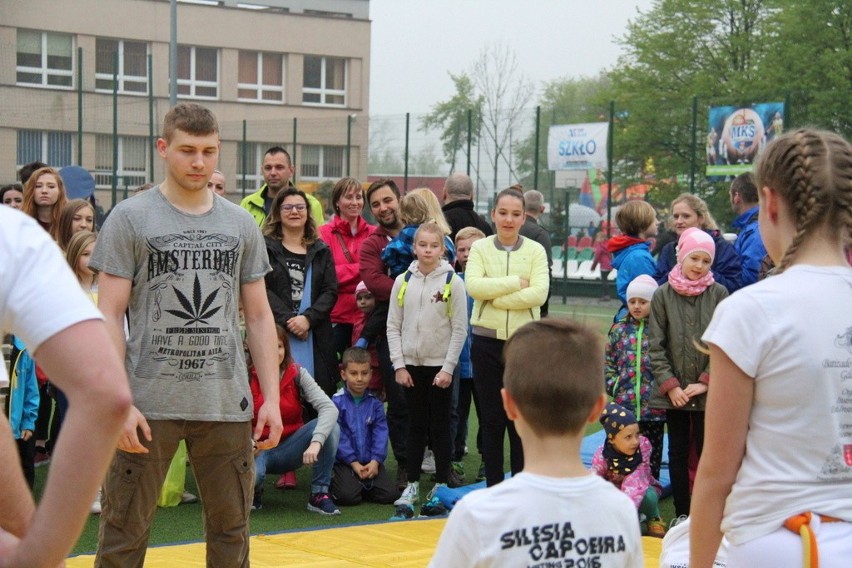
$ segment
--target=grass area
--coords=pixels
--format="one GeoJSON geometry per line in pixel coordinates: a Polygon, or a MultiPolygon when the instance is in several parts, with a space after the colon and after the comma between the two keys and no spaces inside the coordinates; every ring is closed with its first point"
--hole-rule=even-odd
{"type": "MultiPolygon", "coordinates": [[[[394,506],[366,503],[353,507],[341,507],[341,516],[327,517],[306,511],[306,505],[310,483],[310,469],[304,467],[297,471],[299,489],[281,492],[273,487],[277,476],[267,476],[262,509],[251,514],[250,529],[253,534],[257,534],[301,529],[324,528],[358,523],[384,521],[392,515],[394,506]]],[[[157,510],[151,530],[150,545],[203,540],[203,533],[200,503],[157,510]]],[[[553,317],[569,317],[595,328],[605,337],[617,308],[613,302],[573,302],[563,305],[560,298],[551,298],[550,312],[553,317]]],[[[97,541],[98,517],[93,515],[88,519],[83,533],[73,551],[74,554],[88,554],[96,551],[97,541]]],[[[472,411],[468,437],[471,452],[464,460],[466,479],[472,482],[479,467],[480,458],[473,448],[478,426],[476,415],[472,411]]],[[[36,497],[40,496],[49,470],[49,466],[36,469],[36,497]]],[[[666,521],[672,518],[673,510],[671,498],[661,500],[661,512],[666,521]]],[[[425,496],[433,484],[430,475],[423,474],[421,481],[421,494],[425,496]]],[[[197,494],[193,476],[188,467],[186,489],[197,494]]],[[[387,464],[390,472],[395,473],[396,464],[391,454],[387,464]]],[[[592,433],[600,429],[600,425],[596,423],[589,426],[586,433],[592,433]]],[[[509,464],[508,449],[505,464],[509,464]]]]}

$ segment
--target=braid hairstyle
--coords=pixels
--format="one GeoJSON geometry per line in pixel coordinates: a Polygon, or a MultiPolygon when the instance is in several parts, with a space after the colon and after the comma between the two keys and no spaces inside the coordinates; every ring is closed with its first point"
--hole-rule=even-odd
{"type": "Polygon", "coordinates": [[[796,232],[790,245],[785,251],[777,269],[779,273],[789,267],[800,246],[817,230],[824,227],[832,234],[839,234],[843,245],[848,247],[852,230],[852,145],[840,136],[831,132],[807,128],[786,133],[770,143],[758,159],[755,170],[758,187],[772,187],[788,205],[795,222],[796,232]]]}

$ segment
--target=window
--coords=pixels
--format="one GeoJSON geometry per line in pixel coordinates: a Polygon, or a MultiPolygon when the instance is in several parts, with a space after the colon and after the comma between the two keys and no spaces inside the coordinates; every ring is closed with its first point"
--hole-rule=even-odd
{"type": "Polygon", "coordinates": [[[148,90],[147,43],[101,38],[96,39],[96,90],[113,92],[113,78],[116,71],[116,55],[118,65],[117,74],[118,92],[124,94],[146,94],[148,90]]]}
{"type": "Polygon", "coordinates": [[[237,145],[237,168],[236,183],[237,191],[253,192],[260,188],[265,182],[262,173],[262,163],[263,157],[267,149],[281,143],[261,143],[247,142],[245,145],[246,150],[245,155],[245,172],[243,168],[243,145],[240,141],[237,145]],[[245,188],[243,186],[243,174],[245,173],[245,188]]]}
{"type": "Polygon", "coordinates": [[[306,145],[301,147],[300,164],[300,177],[306,179],[318,179],[339,178],[343,176],[346,146],[326,146],[306,145]]]}
{"type": "Polygon", "coordinates": [[[41,131],[31,130],[18,130],[17,135],[17,167],[36,161],[44,162],[55,168],[60,168],[72,164],[74,134],[67,132],[41,131]]]}
{"type": "Polygon", "coordinates": [[[284,86],[283,55],[274,53],[239,51],[238,98],[242,100],[276,103],[284,102],[284,86]]]}
{"type": "Polygon", "coordinates": [[[187,46],[178,46],[177,77],[177,92],[179,96],[191,98],[214,99],[218,98],[218,50],[214,48],[207,48],[187,46]]]}
{"type": "MultiPolygon", "coordinates": [[[[147,168],[150,148],[147,137],[131,137],[118,137],[118,162],[115,168],[117,182],[115,187],[122,188],[134,188],[147,182],[149,178],[147,168]]],[[[113,166],[113,137],[109,135],[97,135],[96,140],[95,168],[94,175],[97,187],[102,188],[112,187],[113,166]]]]}
{"type": "Polygon", "coordinates": [[[17,37],[17,83],[50,87],[72,88],[73,84],[73,40],[71,35],[67,34],[22,30],[18,30],[17,37]]]}
{"type": "Polygon", "coordinates": [[[310,105],[338,106],[342,107],[346,105],[346,79],[347,67],[345,59],[339,58],[312,56],[304,56],[303,83],[303,103],[310,105]]]}

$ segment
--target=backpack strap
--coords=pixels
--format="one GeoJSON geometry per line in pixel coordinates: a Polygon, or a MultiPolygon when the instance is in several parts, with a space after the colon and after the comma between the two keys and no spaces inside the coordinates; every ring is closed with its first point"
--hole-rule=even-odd
{"type": "MultiPolygon", "coordinates": [[[[447,274],[446,281],[443,289],[442,298],[447,307],[448,318],[452,317],[451,303],[449,301],[451,295],[451,284],[452,280],[455,275],[454,271],[450,270],[447,274]]],[[[398,305],[403,308],[404,302],[404,297],[407,290],[408,284],[412,274],[410,270],[406,270],[403,283],[400,289],[397,297],[398,305]]]]}

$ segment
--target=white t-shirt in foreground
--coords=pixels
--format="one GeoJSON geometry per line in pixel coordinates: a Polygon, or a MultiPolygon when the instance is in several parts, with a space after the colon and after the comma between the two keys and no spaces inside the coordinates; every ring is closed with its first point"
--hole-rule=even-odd
{"type": "MultiPolygon", "coordinates": [[[[36,352],[42,343],[57,333],[79,322],[104,318],[84,292],[57,245],[34,219],[9,207],[0,206],[0,330],[18,335],[32,354],[36,352]]],[[[0,365],[0,385],[8,382],[6,365],[0,365]]]]}
{"type": "Polygon", "coordinates": [[[563,567],[640,568],[644,565],[638,518],[635,507],[629,498],[611,484],[592,474],[578,478],[553,478],[523,472],[497,485],[468,494],[453,508],[430,564],[434,568],[503,566],[537,568],[563,567]]]}
{"type": "Polygon", "coordinates": [[[845,267],[798,266],[740,290],[721,303],[702,339],[720,348],[744,372],[756,380],[744,458],[724,510],[722,530],[733,545],[737,545],[773,532],[790,516],[808,511],[852,521],[852,269],[845,267]]]}

